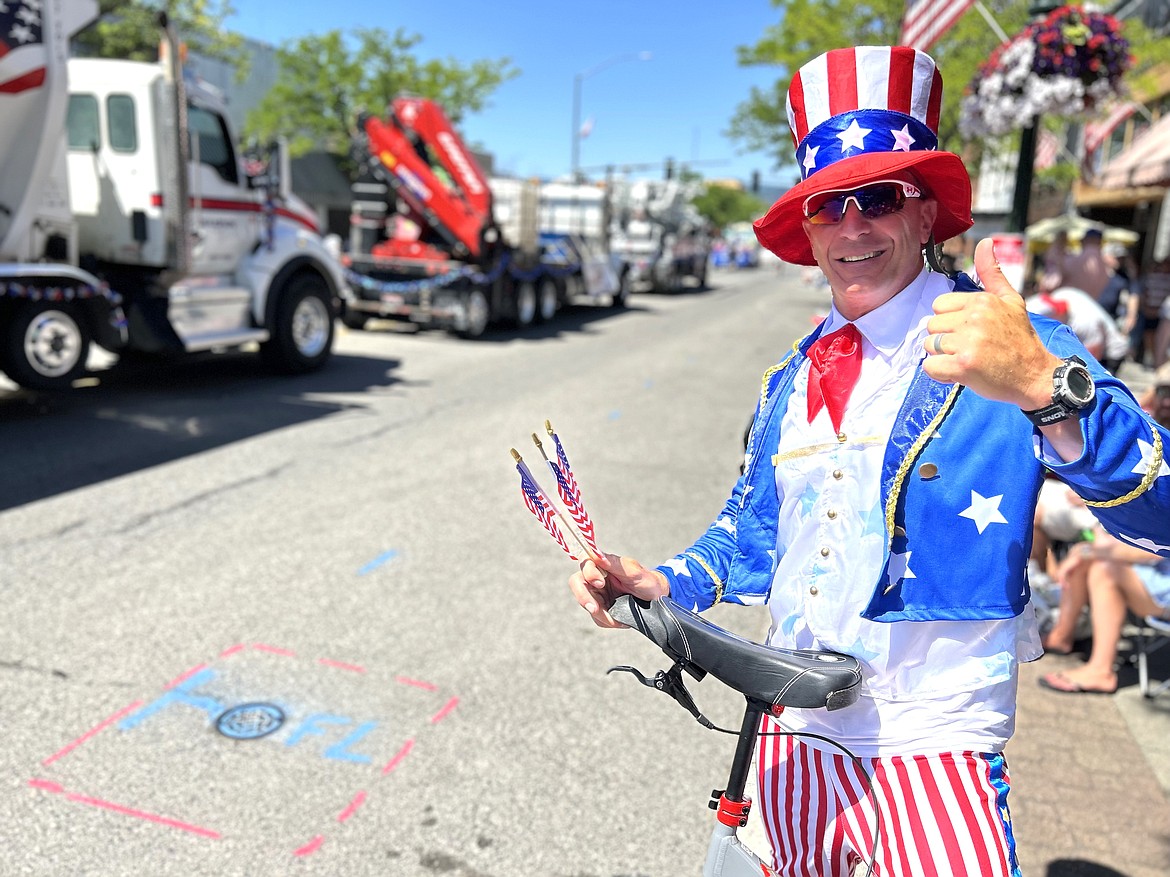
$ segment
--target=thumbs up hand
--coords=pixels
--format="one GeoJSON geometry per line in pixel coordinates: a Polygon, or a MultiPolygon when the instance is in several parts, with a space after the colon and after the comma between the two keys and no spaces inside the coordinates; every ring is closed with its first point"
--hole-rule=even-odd
{"type": "Polygon", "coordinates": [[[1006,402],[1029,411],[1051,404],[1053,388],[1052,374],[1062,360],[1045,348],[1032,326],[1022,297],[1006,279],[994,255],[991,239],[983,239],[976,247],[974,259],[976,271],[984,286],[983,292],[953,292],[939,296],[934,303],[934,316],[926,323],[929,334],[924,343],[928,356],[924,364],[925,373],[940,382],[961,384],[987,399],[1006,402]]]}

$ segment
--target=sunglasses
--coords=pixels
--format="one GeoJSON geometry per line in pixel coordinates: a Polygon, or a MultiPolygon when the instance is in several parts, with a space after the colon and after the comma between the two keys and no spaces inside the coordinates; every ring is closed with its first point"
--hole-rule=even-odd
{"type": "Polygon", "coordinates": [[[1155,394],[1158,399],[1163,400],[1170,400],[1170,385],[1160,385],[1155,388],[1155,394]]]}
{"type": "Polygon", "coordinates": [[[847,190],[831,190],[812,195],[805,199],[803,206],[804,215],[810,223],[818,225],[836,224],[842,220],[848,203],[852,201],[861,215],[867,219],[876,219],[900,211],[908,198],[922,198],[922,192],[911,183],[899,180],[880,180],[863,187],[847,190]]]}

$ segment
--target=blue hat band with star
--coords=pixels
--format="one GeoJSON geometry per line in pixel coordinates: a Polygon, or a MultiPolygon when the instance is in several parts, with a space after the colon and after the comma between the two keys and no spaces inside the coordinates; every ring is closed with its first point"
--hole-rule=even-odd
{"type": "Polygon", "coordinates": [[[937,151],[939,138],[928,126],[912,116],[895,111],[876,109],[859,109],[834,115],[810,130],[797,149],[796,157],[801,169],[802,180],[842,159],[860,155],[920,151],[937,151]]]}

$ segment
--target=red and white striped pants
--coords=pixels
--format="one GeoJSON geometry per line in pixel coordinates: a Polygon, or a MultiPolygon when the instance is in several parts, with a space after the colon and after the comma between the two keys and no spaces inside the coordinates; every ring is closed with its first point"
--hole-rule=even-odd
{"type": "MultiPolygon", "coordinates": [[[[880,837],[873,877],[947,877],[951,875],[979,875],[983,877],[1020,877],[1007,802],[1009,782],[1004,756],[992,753],[945,753],[928,755],[864,758],[860,761],[872,779],[880,817],[880,837]]],[[[852,759],[838,751],[817,749],[790,736],[761,736],[758,748],[758,811],[773,851],[773,866],[783,877],[844,877],[865,871],[873,841],[874,807],[864,775],[852,759]]],[[[777,727],[765,718],[762,731],[774,731],[777,727]]]]}

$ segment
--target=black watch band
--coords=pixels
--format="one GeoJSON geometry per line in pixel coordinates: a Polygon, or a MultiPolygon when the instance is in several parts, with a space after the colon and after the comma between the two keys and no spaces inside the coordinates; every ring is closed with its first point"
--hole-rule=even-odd
{"type": "Polygon", "coordinates": [[[1033,425],[1041,428],[1079,415],[1082,410],[1067,405],[1061,402],[1054,403],[1039,409],[1023,412],[1033,425]]]}

